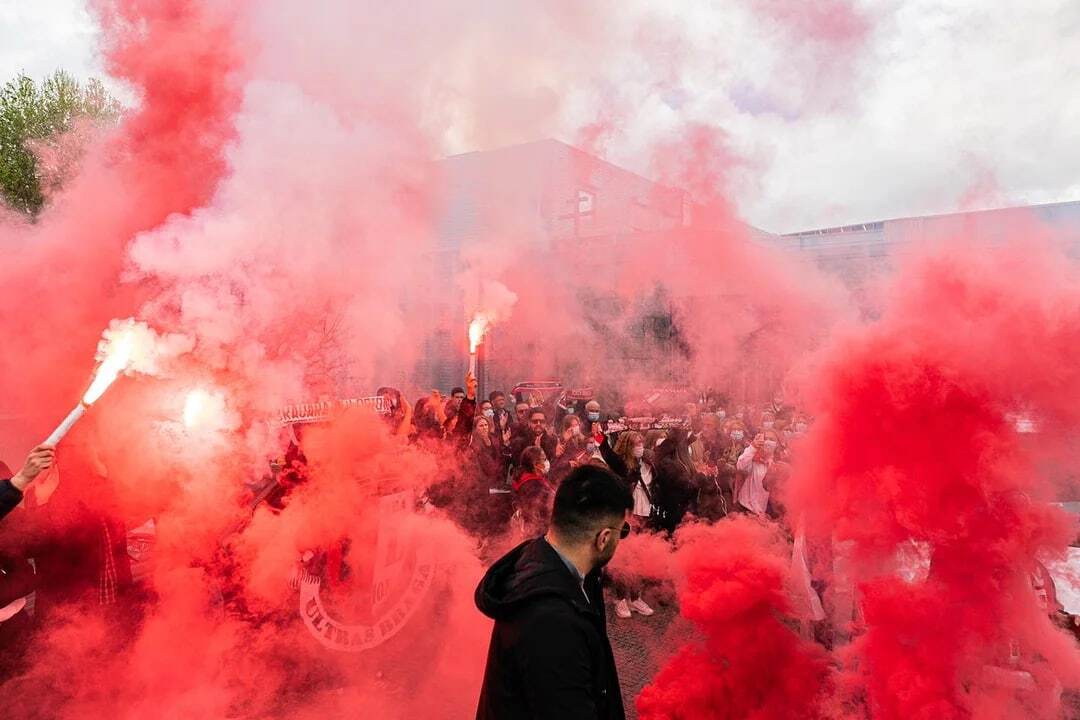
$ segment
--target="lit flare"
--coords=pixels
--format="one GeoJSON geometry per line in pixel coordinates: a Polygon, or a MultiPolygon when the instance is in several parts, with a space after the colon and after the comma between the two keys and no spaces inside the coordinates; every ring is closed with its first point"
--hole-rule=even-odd
{"type": "Polygon", "coordinates": [[[491,323],[491,318],[485,313],[480,312],[475,315],[468,328],[469,343],[470,347],[469,350],[470,354],[475,354],[479,345],[482,341],[491,323]]]}

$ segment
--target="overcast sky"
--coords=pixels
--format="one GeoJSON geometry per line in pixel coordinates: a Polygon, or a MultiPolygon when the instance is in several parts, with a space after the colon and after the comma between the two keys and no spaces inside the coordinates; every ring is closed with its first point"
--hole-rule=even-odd
{"type": "MultiPolygon", "coordinates": [[[[629,0],[625,6],[677,41],[678,50],[664,55],[668,62],[624,63],[601,78],[625,104],[635,109],[605,146],[609,159],[647,173],[651,146],[694,122],[721,128],[737,162],[730,189],[747,221],[776,233],[888,218],[1014,204],[1080,199],[1080,1],[1062,0],[1004,3],[981,0],[817,0],[816,4],[780,0],[735,0],[707,10],[702,2],[663,3],[629,0]]],[[[21,70],[37,78],[61,67],[81,78],[104,75],[95,49],[96,29],[81,0],[0,0],[0,68],[8,78],[21,70]]],[[[550,133],[568,139],[575,118],[571,111],[564,126],[550,133]]],[[[578,97],[573,106],[586,117],[594,108],[578,97]]]]}

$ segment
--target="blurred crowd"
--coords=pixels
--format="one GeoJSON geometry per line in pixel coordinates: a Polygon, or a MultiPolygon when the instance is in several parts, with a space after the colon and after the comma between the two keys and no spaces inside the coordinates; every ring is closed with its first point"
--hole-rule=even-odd
{"type": "MultiPolygon", "coordinates": [[[[483,545],[495,539],[524,539],[545,533],[556,488],[574,468],[588,463],[608,468],[627,484],[634,498],[632,530],[661,533],[668,537],[689,518],[713,522],[736,512],[783,522],[784,510],[775,491],[790,473],[794,440],[807,432],[812,418],[787,402],[780,392],[761,404],[736,404],[717,392],[684,392],[655,407],[606,407],[589,392],[541,392],[527,386],[477,396],[475,379],[467,375],[464,387],[453,388],[447,397],[437,390],[411,404],[393,389],[381,388],[392,431],[420,445],[437,449],[444,460],[443,479],[428,490],[427,502],[446,510],[483,545]]],[[[637,589],[614,585],[616,616],[628,619],[634,611],[646,616],[653,612],[637,589]]]]}
{"type": "MultiPolygon", "coordinates": [[[[474,539],[482,559],[547,531],[556,490],[573,469],[586,465],[604,466],[625,483],[633,498],[630,533],[651,533],[666,539],[687,522],[717,522],[736,513],[778,524],[794,542],[794,555],[803,567],[808,595],[823,597],[823,573],[813,572],[815,550],[799,538],[798,521],[786,517],[782,488],[799,456],[799,438],[807,433],[814,418],[778,391],[759,403],[739,403],[714,390],[669,392],[664,402],[605,402],[591,393],[529,383],[479,396],[474,376],[446,394],[436,389],[410,403],[398,390],[386,386],[376,393],[388,433],[437,459],[438,475],[417,501],[419,507],[442,510],[474,539]]],[[[106,480],[108,472],[91,447],[70,456],[60,484],[54,448],[36,447],[16,473],[0,462],[0,658],[0,671],[20,655],[36,628],[46,622],[51,608],[74,603],[123,618],[123,628],[146,606],[147,590],[139,587],[154,541],[154,519],[125,524],[106,480]]],[[[301,425],[290,426],[290,440],[265,477],[251,483],[248,511],[264,504],[276,512],[288,505],[291,491],[309,478],[301,425]]],[[[606,585],[617,619],[653,615],[639,582],[616,578],[606,585]]],[[[1064,616],[1050,581],[1046,581],[1049,613],[1064,616]]],[[[832,564],[831,550],[824,548],[824,563],[832,564]]],[[[230,603],[224,588],[222,606],[230,603]]]]}

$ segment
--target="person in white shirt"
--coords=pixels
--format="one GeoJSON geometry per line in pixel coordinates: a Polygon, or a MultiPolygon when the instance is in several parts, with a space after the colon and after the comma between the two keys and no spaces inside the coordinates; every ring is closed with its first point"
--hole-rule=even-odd
{"type": "Polygon", "coordinates": [[[775,455],[779,445],[779,439],[775,431],[767,430],[756,435],[752,443],[741,454],[736,464],[737,469],[745,474],[735,491],[735,503],[742,510],[761,516],[766,515],[769,501],[768,477],[776,462],[775,455]]]}
{"type": "MultiPolygon", "coordinates": [[[[648,527],[653,512],[651,490],[653,485],[654,469],[646,457],[644,436],[636,431],[625,431],[619,437],[613,450],[605,437],[598,446],[601,454],[612,471],[629,485],[634,502],[629,521],[633,532],[639,532],[648,527]]],[[[628,583],[625,579],[614,578],[613,587],[616,596],[615,613],[620,618],[629,619],[634,611],[644,616],[650,616],[655,612],[642,598],[643,583],[640,578],[628,583]]]]}

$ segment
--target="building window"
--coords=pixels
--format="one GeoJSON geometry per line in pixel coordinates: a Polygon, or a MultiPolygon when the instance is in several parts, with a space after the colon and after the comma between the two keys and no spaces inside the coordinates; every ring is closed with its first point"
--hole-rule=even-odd
{"type": "Polygon", "coordinates": [[[594,201],[594,194],[588,191],[582,190],[578,190],[577,195],[577,211],[579,215],[589,214],[593,211],[594,201]]]}

